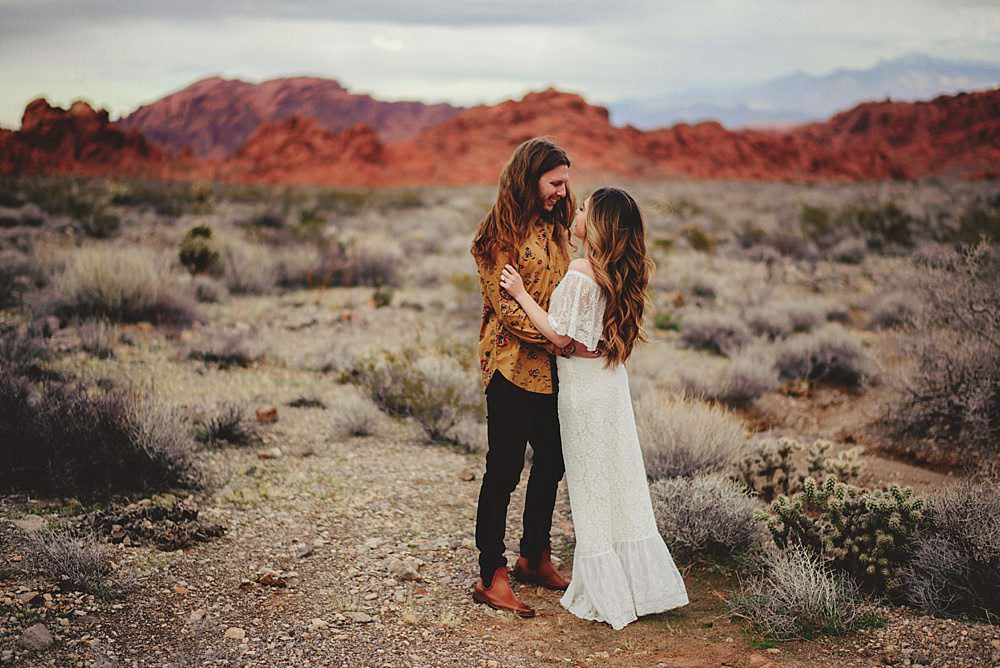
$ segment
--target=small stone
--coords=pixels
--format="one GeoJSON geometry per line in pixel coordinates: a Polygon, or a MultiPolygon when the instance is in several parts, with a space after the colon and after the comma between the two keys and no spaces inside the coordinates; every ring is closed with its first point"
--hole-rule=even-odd
{"type": "Polygon", "coordinates": [[[200,621],[205,618],[206,610],[202,608],[193,610],[189,613],[188,620],[189,623],[195,623],[200,621]]]}
{"type": "Polygon", "coordinates": [[[492,659],[488,659],[486,664],[488,668],[499,668],[499,664],[496,660],[492,659]]]}
{"type": "Polygon", "coordinates": [[[370,601],[374,600],[378,598],[378,594],[374,592],[367,594],[363,597],[366,601],[370,601]]]}
{"type": "Polygon", "coordinates": [[[358,611],[345,611],[344,614],[346,618],[355,623],[370,623],[374,621],[372,617],[366,613],[358,611]]]}
{"type": "Polygon", "coordinates": [[[26,533],[36,533],[45,529],[47,525],[41,516],[34,514],[28,514],[21,518],[13,521],[13,524],[26,533]]]}
{"type": "Polygon", "coordinates": [[[276,422],[278,418],[277,409],[277,405],[270,405],[272,406],[263,407],[257,410],[256,415],[258,422],[265,424],[270,424],[276,422]]]}
{"type": "Polygon", "coordinates": [[[402,559],[395,557],[390,560],[387,566],[388,573],[400,581],[416,581],[420,580],[420,575],[418,571],[419,562],[412,558],[402,559]]]}
{"type": "Polygon", "coordinates": [[[238,640],[243,641],[246,637],[246,632],[244,629],[237,627],[229,627],[225,632],[225,638],[238,640]]]}
{"type": "Polygon", "coordinates": [[[21,595],[19,598],[20,603],[27,606],[32,605],[40,605],[44,599],[40,592],[34,591],[30,591],[21,595]]]}
{"type": "Polygon", "coordinates": [[[275,447],[265,450],[258,451],[257,454],[258,458],[267,460],[270,459],[276,459],[282,457],[283,453],[280,447],[275,446],[275,447]]]}
{"type": "Polygon", "coordinates": [[[328,622],[321,618],[314,618],[310,620],[309,627],[312,630],[316,630],[328,627],[328,622]]]}
{"type": "Polygon", "coordinates": [[[462,469],[459,474],[459,479],[463,481],[474,481],[476,478],[476,472],[470,467],[462,469]]]}
{"type": "Polygon", "coordinates": [[[767,648],[765,651],[770,654],[777,654],[781,652],[782,651],[778,648],[767,648]]]}
{"type": "Polygon", "coordinates": [[[23,646],[31,650],[40,651],[47,649],[55,642],[52,636],[45,626],[40,623],[36,623],[24,631],[21,636],[20,641],[23,646]]]}

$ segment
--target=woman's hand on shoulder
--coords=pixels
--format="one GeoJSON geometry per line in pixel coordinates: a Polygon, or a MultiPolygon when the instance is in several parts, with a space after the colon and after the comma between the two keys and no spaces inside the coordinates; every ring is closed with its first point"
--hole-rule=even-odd
{"type": "Polygon", "coordinates": [[[593,278],[594,276],[592,267],[590,261],[586,258],[576,258],[570,262],[568,268],[581,272],[593,278]]]}
{"type": "Polygon", "coordinates": [[[522,279],[519,274],[513,266],[506,264],[501,274],[500,281],[500,286],[504,289],[516,300],[526,294],[522,279]]]}

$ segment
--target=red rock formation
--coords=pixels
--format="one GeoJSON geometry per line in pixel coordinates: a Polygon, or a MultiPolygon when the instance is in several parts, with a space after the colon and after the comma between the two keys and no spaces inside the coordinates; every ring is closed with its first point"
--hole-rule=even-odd
{"type": "Polygon", "coordinates": [[[334,133],[311,118],[293,117],[285,120],[261,125],[253,134],[248,142],[233,158],[222,163],[214,175],[221,180],[272,183],[331,183],[360,186],[379,181],[385,168],[385,148],[371,126],[359,125],[334,133]]]}
{"type": "Polygon", "coordinates": [[[238,80],[213,77],[204,79],[148,105],[144,105],[118,122],[122,127],[140,130],[149,138],[172,150],[178,151],[188,146],[197,157],[221,159],[234,154],[262,123],[278,121],[295,116],[311,117],[333,132],[363,123],[372,126],[383,141],[411,140],[420,130],[454,117],[461,109],[445,104],[428,105],[418,102],[387,102],[377,100],[368,95],[350,93],[334,80],[312,77],[279,78],[255,84],[238,80]]]}
{"type": "Polygon", "coordinates": [[[263,124],[254,131],[245,145],[230,159],[194,162],[189,156],[171,156],[133,132],[125,132],[107,122],[107,115],[78,102],[67,113],[38,99],[29,105],[21,131],[0,133],[0,172],[51,173],[72,172],[118,174],[151,173],[173,178],[212,178],[226,181],[342,185],[382,185],[494,183],[504,161],[518,144],[532,136],[551,135],[567,149],[573,161],[573,178],[594,182],[620,178],[654,180],[677,177],[761,179],[840,180],[914,178],[930,174],[997,178],[1000,159],[1000,89],[912,103],[881,102],[863,104],[828,120],[782,131],[728,130],[717,123],[682,124],[651,131],[610,125],[606,109],[589,104],[581,97],[551,89],[493,106],[477,106],[424,131],[410,141],[384,142],[370,125],[356,125],[335,133],[314,119],[298,117],[263,124]]]}
{"type": "Polygon", "coordinates": [[[50,106],[46,100],[39,98],[28,104],[23,115],[21,129],[15,132],[5,131],[0,135],[0,173],[49,174],[72,173],[97,175],[102,174],[122,174],[152,176],[167,176],[171,174],[169,155],[138,132],[124,130],[110,123],[107,110],[94,111],[87,103],[79,101],[73,103],[69,110],[50,106]]]}

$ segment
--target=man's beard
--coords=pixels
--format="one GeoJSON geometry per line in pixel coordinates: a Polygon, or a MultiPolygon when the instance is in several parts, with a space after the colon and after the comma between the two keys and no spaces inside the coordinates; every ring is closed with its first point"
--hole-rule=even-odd
{"type": "Polygon", "coordinates": [[[546,209],[543,200],[539,200],[537,207],[539,217],[546,222],[550,223],[557,222],[561,217],[562,211],[560,206],[563,202],[563,198],[559,198],[553,205],[551,209],[546,209]]]}

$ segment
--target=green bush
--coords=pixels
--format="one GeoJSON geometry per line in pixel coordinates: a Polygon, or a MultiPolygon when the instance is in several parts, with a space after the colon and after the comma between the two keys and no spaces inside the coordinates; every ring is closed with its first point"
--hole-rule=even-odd
{"type": "Polygon", "coordinates": [[[923,499],[913,497],[913,490],[892,485],[886,490],[867,490],[840,482],[832,475],[821,485],[812,477],[805,478],[802,491],[790,497],[781,495],[771,504],[768,527],[777,546],[783,550],[796,545],[803,546],[836,568],[845,572],[870,590],[891,592],[898,589],[900,569],[911,556],[914,542],[923,522],[923,499]]]}
{"type": "Polygon", "coordinates": [[[181,264],[187,268],[192,275],[205,273],[217,267],[220,255],[218,250],[212,242],[212,228],[207,225],[197,225],[189,229],[180,242],[179,257],[181,264]]]}
{"type": "Polygon", "coordinates": [[[854,448],[840,452],[836,457],[830,456],[831,442],[820,439],[815,441],[807,451],[797,440],[785,437],[775,440],[762,440],[753,445],[748,454],[737,462],[738,480],[749,490],[754,492],[765,501],[771,501],[780,494],[787,495],[802,491],[806,478],[813,477],[819,479],[831,474],[845,483],[856,479],[864,463],[859,458],[859,450],[854,448]]]}

